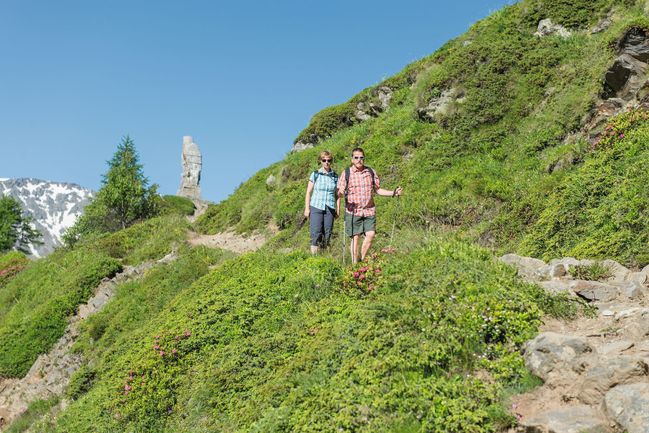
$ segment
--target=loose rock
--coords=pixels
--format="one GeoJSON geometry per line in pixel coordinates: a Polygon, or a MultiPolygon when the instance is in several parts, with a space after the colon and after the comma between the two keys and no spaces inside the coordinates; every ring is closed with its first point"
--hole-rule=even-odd
{"type": "Polygon", "coordinates": [[[605,407],[608,414],[628,433],[649,433],[649,398],[649,384],[645,383],[636,383],[638,384],[623,385],[615,387],[608,392],[605,397],[605,407]]]}

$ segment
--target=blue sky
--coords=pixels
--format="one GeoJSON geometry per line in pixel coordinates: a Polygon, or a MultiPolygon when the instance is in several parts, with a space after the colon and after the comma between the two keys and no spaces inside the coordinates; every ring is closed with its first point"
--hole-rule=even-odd
{"type": "Polygon", "coordinates": [[[150,181],[159,184],[162,194],[175,194],[180,182],[180,154],[183,135],[192,135],[203,153],[202,187],[204,199],[221,201],[257,170],[283,158],[290,149],[293,140],[317,110],[346,101],[357,92],[400,71],[407,64],[432,53],[446,41],[463,33],[472,23],[511,2],[506,0],[402,1],[248,1],[228,2],[195,0],[175,1],[1,0],[0,11],[0,177],[28,177],[75,183],[98,190],[102,175],[122,136],[128,134],[133,138],[150,181]]]}

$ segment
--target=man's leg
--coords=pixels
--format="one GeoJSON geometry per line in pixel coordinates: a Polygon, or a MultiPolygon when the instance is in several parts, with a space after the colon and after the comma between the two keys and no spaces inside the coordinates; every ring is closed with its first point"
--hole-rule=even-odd
{"type": "Polygon", "coordinates": [[[361,260],[364,260],[371,246],[373,240],[375,236],[375,231],[369,231],[365,233],[365,238],[362,245],[361,254],[361,260]]]}
{"type": "Polygon", "coordinates": [[[352,264],[354,264],[358,262],[358,247],[360,243],[360,234],[357,234],[351,237],[351,248],[352,264]]]}

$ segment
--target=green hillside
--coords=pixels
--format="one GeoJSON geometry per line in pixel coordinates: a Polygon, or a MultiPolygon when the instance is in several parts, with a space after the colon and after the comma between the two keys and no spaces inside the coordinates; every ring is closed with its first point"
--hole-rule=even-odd
{"type": "Polygon", "coordinates": [[[611,92],[604,79],[630,29],[641,34],[649,25],[645,1],[523,0],[475,24],[467,33],[395,75],[340,104],[317,113],[295,141],[314,145],[258,172],[221,203],[212,206],[192,227],[183,216],[192,210],[185,201],[169,198],[166,214],[112,234],[92,238],[31,264],[18,255],[0,257],[0,348],[0,377],[23,377],[39,354],[47,352],[62,334],[66,319],[87,299],[98,282],[128,266],[159,259],[173,250],[177,259],[151,268],[139,280],[123,283],[105,309],[84,321],[74,350],[83,357],[83,366],[74,374],[66,395],[34,403],[8,430],[48,432],[499,432],[517,423],[507,409],[507,397],[538,384],[525,369],[520,350],[522,343],[535,335],[544,315],[573,318],[589,312],[580,302],[548,294],[518,278],[515,271],[494,259],[498,253],[517,252],[547,258],[570,255],[582,258],[612,257],[632,267],[649,264],[649,198],[645,159],[649,158],[649,116],[643,106],[595,123],[601,99],[611,92]],[[333,151],[338,173],[344,171],[354,146],[362,146],[386,189],[401,185],[405,192],[401,199],[377,198],[379,235],[370,261],[351,267],[342,261],[341,221],[336,222],[333,248],[320,257],[307,255],[308,229],[300,225],[306,182],[321,149],[333,151]],[[241,233],[259,230],[275,234],[261,250],[239,256],[216,249],[190,246],[186,241],[188,229],[210,234],[232,228],[241,233]],[[549,17],[572,34],[536,36],[538,21],[549,17]],[[610,25],[591,31],[607,17],[610,25]],[[389,107],[381,105],[389,93],[389,107]]]}

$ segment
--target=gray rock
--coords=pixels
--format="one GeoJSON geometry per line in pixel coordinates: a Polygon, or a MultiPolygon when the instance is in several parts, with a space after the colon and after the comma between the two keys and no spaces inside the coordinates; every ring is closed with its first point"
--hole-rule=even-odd
{"type": "Polygon", "coordinates": [[[384,111],[388,108],[393,95],[393,92],[391,88],[386,86],[382,86],[377,89],[377,96],[381,104],[381,107],[384,111]]]}
{"type": "Polygon", "coordinates": [[[544,37],[553,35],[557,35],[563,38],[567,38],[571,36],[571,32],[563,26],[553,23],[551,19],[547,18],[540,21],[537,28],[537,31],[534,35],[538,37],[544,37]]]}
{"type": "Polygon", "coordinates": [[[620,427],[629,433],[649,433],[649,383],[635,383],[637,384],[621,385],[616,387],[607,392],[604,400],[605,408],[610,417],[614,419],[620,427]]]}
{"type": "Polygon", "coordinates": [[[607,16],[607,17],[601,20],[596,26],[591,29],[590,33],[592,34],[596,34],[601,32],[604,31],[609,28],[612,23],[612,20],[610,16],[607,16]]]}
{"type": "Polygon", "coordinates": [[[578,397],[583,403],[591,405],[598,405],[608,390],[620,384],[636,382],[646,378],[649,372],[649,366],[642,358],[631,356],[620,355],[609,359],[602,359],[600,363],[594,366],[587,371],[579,392],[578,397]]]}
{"type": "Polygon", "coordinates": [[[622,352],[631,348],[635,345],[633,341],[627,340],[620,340],[604,344],[598,347],[598,352],[604,355],[616,355],[622,352]]]}
{"type": "Polygon", "coordinates": [[[626,280],[629,281],[645,286],[649,283],[649,275],[644,270],[642,271],[634,272],[630,272],[627,276],[626,280]]]}
{"type": "Polygon", "coordinates": [[[617,287],[622,295],[629,299],[638,299],[642,297],[646,288],[642,285],[634,281],[628,281],[618,282],[614,281],[610,284],[617,287]]]}
{"type": "Polygon", "coordinates": [[[196,143],[194,143],[191,136],[184,136],[182,150],[182,169],[181,184],[177,194],[179,196],[194,199],[200,199],[201,192],[200,187],[200,182],[202,166],[202,155],[196,143]]]}
{"type": "Polygon", "coordinates": [[[635,58],[628,54],[623,54],[616,59],[614,63],[605,74],[605,82],[616,95],[616,97],[626,100],[629,100],[633,98],[644,82],[633,77],[644,76],[647,68],[647,64],[635,58]]]}
{"type": "Polygon", "coordinates": [[[437,120],[439,116],[445,116],[449,114],[454,110],[456,105],[464,102],[465,98],[464,92],[461,90],[456,88],[452,88],[443,91],[440,96],[431,100],[426,107],[418,110],[419,116],[424,119],[433,120],[437,120]]]}
{"type": "Polygon", "coordinates": [[[630,29],[622,40],[621,45],[623,53],[628,54],[636,59],[645,63],[649,62],[649,40],[644,30],[637,27],[630,29]]]}
{"type": "Polygon", "coordinates": [[[514,267],[518,270],[518,274],[522,277],[529,280],[539,280],[542,278],[540,271],[547,265],[542,260],[534,258],[521,256],[514,254],[508,254],[499,258],[500,261],[514,267]]]}
{"type": "Polygon", "coordinates": [[[308,142],[298,141],[294,143],[292,147],[291,152],[298,152],[309,149],[314,147],[315,145],[314,143],[310,142],[308,142]]]}
{"type": "Polygon", "coordinates": [[[631,271],[616,261],[609,259],[601,260],[600,264],[608,269],[612,275],[609,279],[609,281],[626,281],[631,271]]]}
{"type": "Polygon", "coordinates": [[[573,371],[576,367],[578,358],[593,353],[593,348],[585,339],[551,332],[545,332],[540,334],[535,338],[524,344],[524,358],[527,366],[530,371],[537,376],[545,380],[549,378],[550,374],[556,371],[573,371]]]}
{"type": "Polygon", "coordinates": [[[273,186],[276,182],[276,177],[272,174],[270,174],[266,180],[266,185],[269,186],[273,186]]]}
{"type": "Polygon", "coordinates": [[[549,293],[554,294],[563,293],[567,293],[573,296],[576,296],[574,292],[570,288],[570,281],[562,280],[552,280],[548,281],[543,281],[536,283],[549,293]]]}
{"type": "Polygon", "coordinates": [[[612,285],[594,281],[578,280],[570,282],[570,289],[581,297],[590,301],[608,302],[616,298],[619,293],[619,288],[612,285]]]}
{"type": "Polygon", "coordinates": [[[608,433],[612,431],[608,426],[606,419],[594,409],[588,406],[582,405],[578,405],[559,409],[551,410],[537,415],[527,420],[522,420],[521,424],[526,428],[525,433],[608,433]]]}

